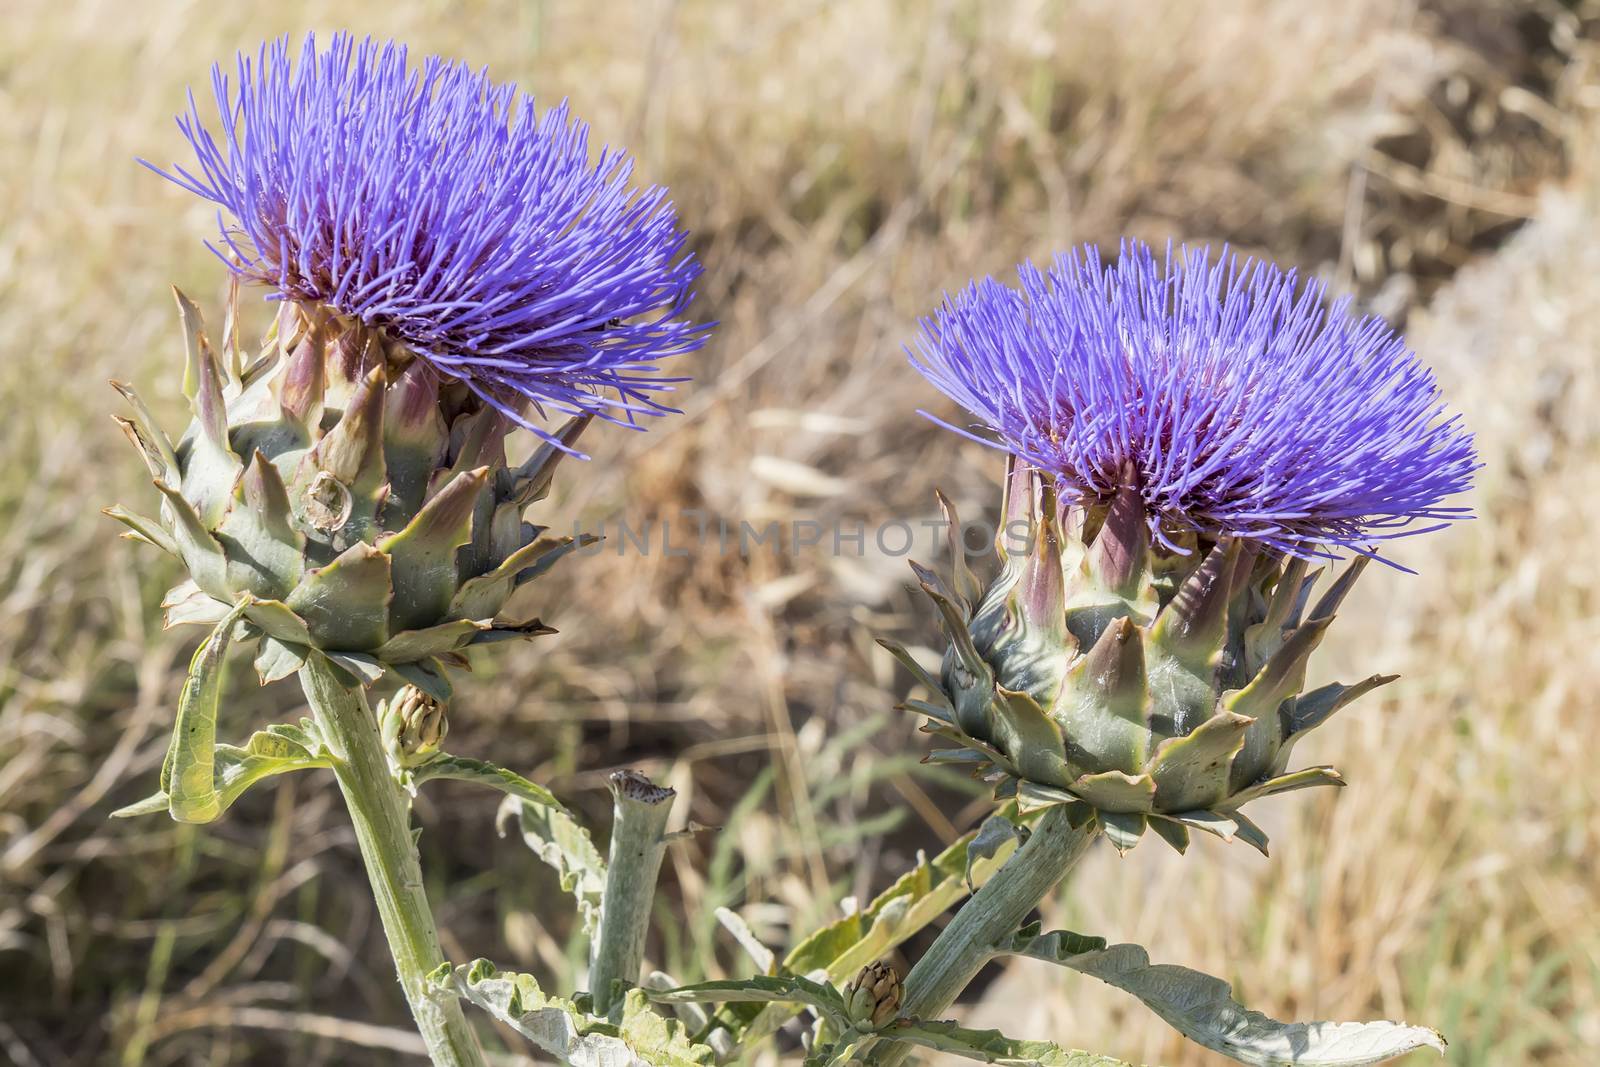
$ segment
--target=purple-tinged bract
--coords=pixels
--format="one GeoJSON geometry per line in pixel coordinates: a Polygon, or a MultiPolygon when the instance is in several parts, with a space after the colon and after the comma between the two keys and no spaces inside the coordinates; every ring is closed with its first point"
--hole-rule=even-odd
{"type": "Polygon", "coordinates": [[[631,423],[636,415],[668,411],[656,397],[680,379],[660,377],[656,361],[701,347],[706,328],[682,319],[698,269],[664,188],[634,188],[629,155],[607,147],[591,160],[587,127],[562,105],[537,112],[532,98],[460,63],[431,58],[413,68],[404,47],[337,35],[323,52],[310,37],[294,63],[287,38],[263,47],[257,57],[239,56],[236,84],[216,67],[212,82],[221,121],[215,136],[193,101],[178,123],[197,153],[198,173],[179,166],[161,174],[220,207],[221,255],[241,278],[275,287],[280,298],[324,306],[379,329],[520,422],[528,404],[631,423]]]}
{"type": "Polygon", "coordinates": [[[1020,268],[1020,292],[987,277],[969,286],[924,321],[911,360],[925,376],[983,424],[967,435],[1002,448],[1053,477],[1065,501],[1107,502],[1131,482],[1142,498],[1152,536],[1168,545],[1180,533],[1235,537],[1293,555],[1326,555],[1340,548],[1371,554],[1374,542],[1416,531],[1414,519],[1443,523],[1469,514],[1444,500],[1469,488],[1476,463],[1471,435],[1446,412],[1433,377],[1380,318],[1354,319],[1345,300],[1327,306],[1322,288],[1266,263],[1192,249],[1169,253],[1164,267],[1143,243],[1128,242],[1115,265],[1106,265],[1092,248],[1061,256],[1047,273],[1027,263],[1020,268]]]}

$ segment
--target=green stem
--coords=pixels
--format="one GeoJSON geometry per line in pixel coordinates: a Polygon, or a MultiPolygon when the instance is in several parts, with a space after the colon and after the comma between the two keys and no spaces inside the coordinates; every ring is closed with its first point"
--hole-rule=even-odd
{"type": "Polygon", "coordinates": [[[638,984],[653,898],[665,847],[665,828],[676,791],[654,785],[645,775],[627,769],[610,775],[609,783],[614,799],[614,820],[599,930],[592,959],[590,984],[597,1014],[607,1014],[612,1006],[614,983],[638,984]]]}
{"type": "MultiPolygon", "coordinates": [[[[1029,914],[1085,854],[1097,833],[1097,824],[1092,821],[1080,828],[1071,827],[1065,805],[1050,808],[1033,827],[1029,838],[979,891],[961,908],[907,975],[901,1013],[903,1017],[929,1020],[941,1018],[995,952],[995,945],[1018,929],[1029,914]]],[[[911,1048],[902,1042],[884,1042],[878,1045],[868,1062],[885,1067],[900,1063],[911,1048]]]]}
{"type": "Polygon", "coordinates": [[[484,1056],[456,998],[431,992],[425,976],[445,962],[422,880],[419,859],[411,829],[408,797],[388,767],[374,716],[361,690],[348,688],[325,657],[312,652],[300,672],[302,685],[333,759],[333,769],[347,805],[398,976],[418,1028],[434,1064],[443,1067],[484,1067],[484,1056]]]}

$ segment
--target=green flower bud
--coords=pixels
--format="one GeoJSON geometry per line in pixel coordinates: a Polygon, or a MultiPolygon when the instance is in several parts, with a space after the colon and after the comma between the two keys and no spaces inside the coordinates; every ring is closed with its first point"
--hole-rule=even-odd
{"type": "Polygon", "coordinates": [[[879,960],[865,966],[845,988],[843,992],[847,1012],[853,1024],[860,1030],[878,1030],[895,1020],[898,1016],[903,994],[902,979],[889,963],[879,960]]]}
{"type": "Polygon", "coordinates": [[[444,704],[419,688],[407,685],[387,701],[380,704],[378,715],[381,731],[388,751],[399,766],[408,767],[424,762],[438,751],[448,731],[448,720],[444,704]]]}

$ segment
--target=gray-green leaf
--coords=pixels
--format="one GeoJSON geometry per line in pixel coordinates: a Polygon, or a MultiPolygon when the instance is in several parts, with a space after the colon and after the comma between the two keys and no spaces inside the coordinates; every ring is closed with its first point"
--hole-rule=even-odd
{"type": "Polygon", "coordinates": [[[1180,966],[1151,964],[1144,948],[1126,943],[1091,951],[1081,951],[1087,939],[1064,931],[1039,935],[1033,926],[1000,946],[1000,951],[1042,959],[1088,974],[1135,996],[1178,1031],[1203,1046],[1252,1067],[1363,1067],[1425,1047],[1444,1052],[1444,1040],[1435,1030],[1391,1022],[1318,1022],[1286,1024],[1245,1008],[1232,998],[1231,987],[1225,981],[1180,966]]]}
{"type": "MultiPolygon", "coordinates": [[[[330,766],[330,760],[321,754],[320,742],[300,727],[279,724],[253,734],[244,746],[221,744],[213,746],[214,793],[210,801],[215,810],[208,820],[190,819],[186,821],[209,821],[221,815],[250,787],[265,778],[291,771],[330,766]]],[[[171,810],[173,802],[167,791],[161,791],[148,798],[113,812],[113,817],[128,817],[171,810]]]]}
{"type": "Polygon", "coordinates": [[[1130,1067],[1123,1061],[1082,1051],[1065,1049],[1050,1042],[1009,1039],[996,1030],[970,1030],[949,1022],[903,1022],[880,1033],[879,1038],[906,1042],[985,1063],[1004,1065],[1008,1067],[1130,1067]]]}
{"type": "Polygon", "coordinates": [[[418,784],[434,779],[451,779],[472,782],[500,790],[509,796],[533,805],[551,808],[566,814],[566,809],[554,795],[546,789],[511,771],[489,762],[440,752],[424,764],[411,768],[412,780],[418,784]]]}
{"type": "Polygon", "coordinates": [[[796,976],[775,976],[763,975],[744,979],[709,981],[663,990],[647,990],[646,995],[653,1001],[666,1004],[691,1003],[799,1003],[815,1008],[845,1028],[850,1026],[842,996],[831,986],[796,976]]]}
{"type": "Polygon", "coordinates": [[[607,872],[606,864],[586,829],[562,808],[527,801],[523,796],[508,796],[499,809],[497,824],[504,835],[507,822],[514,819],[525,844],[559,874],[561,887],[575,897],[585,932],[592,936],[597,931],[607,872]]]}
{"type": "Polygon", "coordinates": [[[167,808],[174,821],[200,823],[215,820],[223,810],[217,783],[216,722],[223,681],[223,665],[235,625],[244,612],[247,598],[225,614],[195,651],[181,694],[173,733],[161,773],[161,790],[168,798],[167,808]]]}
{"type": "Polygon", "coordinates": [[[692,1042],[684,1025],[654,1013],[641,990],[630,990],[611,1020],[589,1014],[572,1001],[545,994],[530,975],[498,971],[492,963],[482,959],[455,968],[446,963],[429,975],[429,983],[441,993],[458,996],[472,1002],[535,1043],[544,1052],[573,1067],[697,1067],[715,1062],[712,1048],[692,1042]]]}

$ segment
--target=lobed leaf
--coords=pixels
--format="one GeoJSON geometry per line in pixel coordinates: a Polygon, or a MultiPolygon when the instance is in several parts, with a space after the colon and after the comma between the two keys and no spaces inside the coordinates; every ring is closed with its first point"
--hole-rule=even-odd
{"type": "Polygon", "coordinates": [[[652,1012],[643,991],[631,989],[611,1019],[592,1015],[573,1001],[545,994],[531,975],[499,971],[490,961],[480,959],[466,966],[442,965],[427,977],[431,987],[443,994],[458,996],[473,1003],[530,1040],[549,1055],[572,1067],[697,1067],[715,1062],[713,1049],[693,1042],[682,1024],[652,1012]]]}
{"type": "Polygon", "coordinates": [[[1097,978],[1135,996],[1186,1037],[1207,1048],[1253,1067],[1363,1067],[1425,1047],[1444,1052],[1444,1040],[1435,1030],[1391,1022],[1350,1023],[1320,1022],[1286,1024],[1246,1008],[1233,999],[1230,985],[1222,980],[1180,966],[1151,964],[1144,948],[1127,943],[1090,951],[1080,951],[1088,938],[1067,932],[1037,933],[1036,926],[1027,928],[998,947],[1000,952],[1022,955],[1062,965],[1097,978]]]}
{"type": "Polygon", "coordinates": [[[761,975],[743,979],[709,981],[663,990],[647,990],[646,995],[653,1001],[666,1004],[693,1003],[779,1003],[804,1004],[814,1008],[843,1027],[849,1026],[843,997],[833,986],[792,975],[761,975]]]}
{"type": "Polygon", "coordinates": [[[608,868],[586,829],[561,807],[529,801],[521,796],[508,796],[499,810],[497,821],[503,836],[508,820],[515,818],[524,843],[559,875],[561,887],[575,897],[585,932],[592,937],[598,927],[608,868]]]}
{"type": "Polygon", "coordinates": [[[1015,1067],[1131,1067],[1123,1061],[1082,1051],[1065,1049],[1051,1042],[1010,1039],[995,1030],[969,1030],[950,1022],[902,1022],[878,1034],[881,1039],[905,1042],[980,1062],[1015,1067]]]}
{"type": "Polygon", "coordinates": [[[434,779],[449,779],[472,782],[494,788],[528,804],[550,808],[571,817],[559,800],[548,790],[509,770],[489,762],[440,752],[426,762],[411,769],[413,781],[418,784],[434,779]]]}
{"type": "MultiPolygon", "coordinates": [[[[321,741],[299,726],[275,725],[253,734],[243,747],[220,743],[214,747],[214,813],[207,819],[187,819],[182,821],[210,821],[221,815],[249,788],[263,779],[291,771],[331,766],[331,760],[321,754],[321,741]]],[[[128,817],[171,810],[173,802],[167,791],[163,790],[145,799],[111,813],[113,817],[128,817]]],[[[200,809],[185,809],[191,814],[200,809]]]]}

